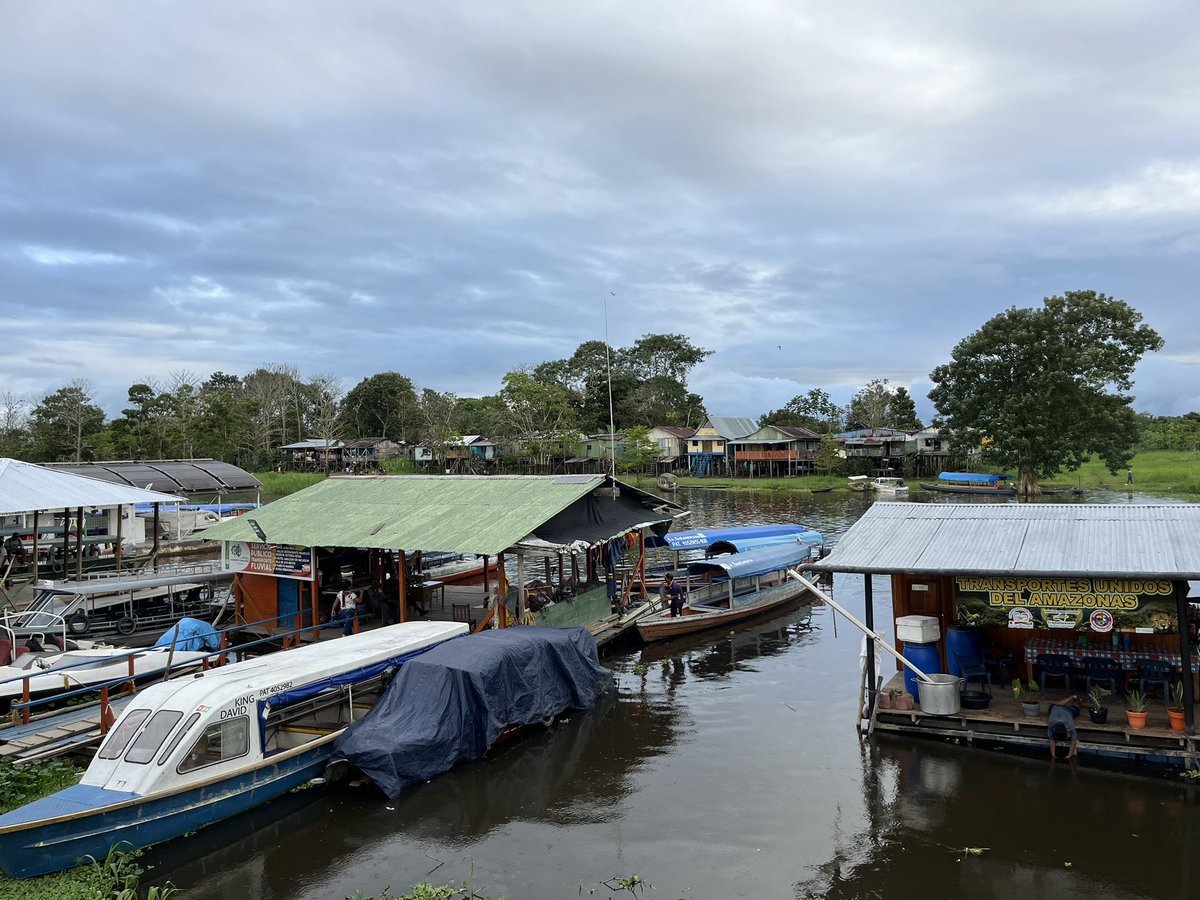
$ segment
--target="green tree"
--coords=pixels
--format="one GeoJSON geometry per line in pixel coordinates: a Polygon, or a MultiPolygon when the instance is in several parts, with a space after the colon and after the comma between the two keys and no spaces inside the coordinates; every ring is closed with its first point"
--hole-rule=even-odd
{"type": "Polygon", "coordinates": [[[830,477],[843,466],[843,460],[840,454],[840,445],[831,431],[821,435],[820,443],[814,459],[814,468],[820,474],[830,477]]]}
{"type": "Polygon", "coordinates": [[[0,396],[0,456],[14,458],[24,457],[30,450],[30,437],[28,426],[27,402],[19,398],[11,391],[6,390],[0,396]]]}
{"type": "Polygon", "coordinates": [[[1039,493],[1038,481],[1065,469],[1074,470],[1096,453],[1114,474],[1130,461],[1137,436],[1137,419],[1130,406],[1133,369],[1144,354],[1162,348],[1162,338],[1142,321],[1141,314],[1121,300],[1091,291],[1077,291],[1044,299],[1042,308],[1012,308],[994,317],[954,348],[950,362],[936,368],[930,376],[935,386],[929,395],[940,415],[935,423],[948,438],[953,453],[981,452],[984,460],[1004,468],[1018,468],[1018,491],[1026,497],[1039,493]]]}
{"type": "Polygon", "coordinates": [[[74,379],[67,385],[44,397],[32,411],[30,417],[30,430],[34,454],[38,461],[81,461],[86,457],[91,458],[91,447],[105,426],[105,412],[93,403],[92,388],[86,380],[74,379]]]}
{"type": "Polygon", "coordinates": [[[914,400],[903,386],[897,388],[893,394],[889,403],[888,418],[888,427],[910,431],[922,429],[923,425],[917,414],[914,400]]]}
{"type": "Polygon", "coordinates": [[[253,458],[243,459],[243,454],[253,454],[252,422],[253,410],[242,380],[238,376],[217,371],[199,385],[196,400],[196,417],[192,425],[196,433],[195,448],[197,454],[230,462],[244,462],[248,465],[257,465],[267,460],[253,458]]]}
{"type": "Polygon", "coordinates": [[[642,473],[654,467],[660,454],[660,448],[649,436],[649,426],[636,426],[629,429],[626,433],[624,445],[618,455],[618,467],[622,473],[634,472],[640,485],[642,473]]]}
{"type": "Polygon", "coordinates": [[[849,404],[846,422],[846,430],[890,428],[890,411],[893,395],[888,379],[874,379],[856,393],[849,404]]]}
{"type": "Polygon", "coordinates": [[[843,410],[831,400],[830,396],[823,390],[814,388],[805,394],[794,397],[781,409],[769,411],[759,418],[758,423],[760,427],[771,425],[786,427],[802,427],[818,433],[842,431],[843,427],[843,410]]]}
{"type": "Polygon", "coordinates": [[[420,414],[417,394],[411,379],[397,372],[385,372],[369,376],[361,381],[347,393],[341,404],[341,419],[346,433],[356,438],[381,437],[400,442],[412,442],[420,429],[420,414]]]}

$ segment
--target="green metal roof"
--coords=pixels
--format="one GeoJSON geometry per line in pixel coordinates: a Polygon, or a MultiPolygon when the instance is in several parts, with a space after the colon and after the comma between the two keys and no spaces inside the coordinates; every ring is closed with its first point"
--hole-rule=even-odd
{"type": "MultiPolygon", "coordinates": [[[[206,539],[261,542],[248,520],[253,519],[270,543],[312,546],[421,550],[492,555],[505,551],[536,531],[539,526],[607,482],[604,475],[566,475],[558,476],[412,476],[334,477],[204,531],[206,539]]],[[[642,493],[624,484],[621,492],[642,493]]],[[[658,515],[658,519],[671,519],[670,512],[658,515]]],[[[662,501],[669,508],[678,509],[677,505],[662,501]]],[[[647,509],[647,518],[656,517],[647,509]]]]}

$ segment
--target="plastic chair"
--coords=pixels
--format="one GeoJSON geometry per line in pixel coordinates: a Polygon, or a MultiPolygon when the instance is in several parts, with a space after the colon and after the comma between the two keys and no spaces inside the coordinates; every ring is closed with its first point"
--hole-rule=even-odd
{"type": "Polygon", "coordinates": [[[971,680],[978,680],[981,688],[991,697],[991,676],[986,666],[979,660],[975,660],[954,652],[954,660],[962,678],[964,687],[968,685],[971,680]]]}
{"type": "Polygon", "coordinates": [[[1163,702],[1167,703],[1170,696],[1170,684],[1173,673],[1172,664],[1164,660],[1141,660],[1138,664],[1138,675],[1129,680],[1138,686],[1139,690],[1144,694],[1148,694],[1150,686],[1161,685],[1162,689],[1163,702]]]}
{"type": "Polygon", "coordinates": [[[982,662],[999,684],[1007,684],[1011,677],[1009,673],[1013,671],[1014,663],[1014,655],[1010,652],[1001,654],[991,650],[983,650],[981,654],[982,662]]]}
{"type": "Polygon", "coordinates": [[[1041,667],[1040,684],[1041,692],[1045,695],[1047,679],[1063,678],[1065,689],[1069,694],[1072,689],[1072,678],[1075,673],[1073,661],[1069,656],[1061,654],[1040,654],[1037,661],[1041,667]]]}
{"type": "Polygon", "coordinates": [[[1086,689],[1090,694],[1094,683],[1105,683],[1113,695],[1120,697],[1124,696],[1124,673],[1115,659],[1108,657],[1084,657],[1081,662],[1083,667],[1086,671],[1086,689]]]}

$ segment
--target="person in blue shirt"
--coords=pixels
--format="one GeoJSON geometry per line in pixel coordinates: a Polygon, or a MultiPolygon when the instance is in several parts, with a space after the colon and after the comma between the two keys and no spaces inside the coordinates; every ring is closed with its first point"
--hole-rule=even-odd
{"type": "Polygon", "coordinates": [[[1061,703],[1056,703],[1051,705],[1047,723],[1051,759],[1056,759],[1057,743],[1070,741],[1067,760],[1078,756],[1078,741],[1075,720],[1080,712],[1080,701],[1077,695],[1072,694],[1061,703]]]}

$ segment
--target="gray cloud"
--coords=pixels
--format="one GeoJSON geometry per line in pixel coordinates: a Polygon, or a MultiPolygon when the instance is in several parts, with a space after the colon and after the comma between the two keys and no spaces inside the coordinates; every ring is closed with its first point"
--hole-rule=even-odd
{"type": "Polygon", "coordinates": [[[1094,288],[1128,299],[1169,342],[1138,370],[1138,407],[1165,414],[1197,409],[1195,263],[1200,245],[1200,72],[1194,64],[1197,12],[1175,2],[1149,16],[1118,2],[975,6],[760,3],[743,4],[455,4],[448,9],[387,3],[31,4],[9,7],[0,37],[0,323],[8,337],[0,384],[33,396],[82,374],[114,410],[131,380],[181,369],[240,372],[277,360],[355,380],[379,370],[398,368],[420,384],[467,394],[494,391],[509,368],[565,355],[602,333],[605,296],[614,344],[669,328],[717,352],[694,376],[713,413],[755,415],[817,385],[843,400],[874,376],[909,386],[925,416],[928,374],[961,338],[1002,309],[1075,288],[1094,288]]]}

